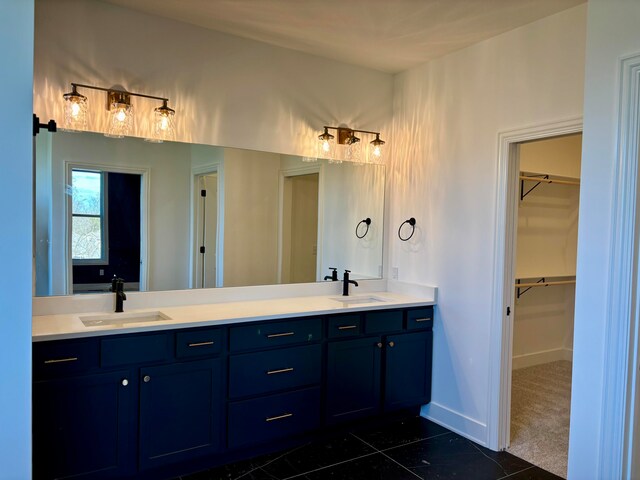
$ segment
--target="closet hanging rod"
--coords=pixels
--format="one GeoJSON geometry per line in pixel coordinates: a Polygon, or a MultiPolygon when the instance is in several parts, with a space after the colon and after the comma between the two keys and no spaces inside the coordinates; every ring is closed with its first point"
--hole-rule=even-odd
{"type": "Polygon", "coordinates": [[[532,177],[523,175],[519,175],[520,180],[538,182],[542,182],[551,184],[551,183],[567,185],[574,185],[579,186],[581,182],[570,180],[563,180],[547,178],[537,177],[532,177]]]}
{"type": "Polygon", "coordinates": [[[521,283],[520,280],[516,280],[515,286],[518,299],[525,293],[532,288],[536,287],[547,286],[559,285],[574,284],[576,283],[575,277],[571,280],[546,281],[544,277],[536,282],[530,283],[521,283]]]}
{"type": "Polygon", "coordinates": [[[566,280],[564,281],[554,281],[535,283],[517,283],[516,282],[515,287],[521,288],[525,288],[547,286],[558,285],[571,284],[575,284],[577,280],[566,280]]]}
{"type": "Polygon", "coordinates": [[[520,200],[522,201],[529,194],[544,182],[550,184],[554,183],[558,184],[571,185],[580,185],[579,181],[563,180],[551,179],[548,174],[526,175],[519,175],[520,183],[520,200]],[[535,185],[530,188],[525,193],[525,181],[535,182],[535,185]]]}

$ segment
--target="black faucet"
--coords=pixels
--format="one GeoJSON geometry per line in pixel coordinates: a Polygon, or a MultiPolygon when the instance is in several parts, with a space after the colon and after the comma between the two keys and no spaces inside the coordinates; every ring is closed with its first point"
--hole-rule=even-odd
{"type": "Polygon", "coordinates": [[[358,283],[354,280],[350,280],[349,277],[350,270],[345,270],[343,277],[343,296],[348,296],[349,294],[349,285],[350,283],[357,287],[358,283]]]}
{"type": "Polygon", "coordinates": [[[325,275],[324,280],[338,281],[338,279],[337,268],[333,267],[329,267],[330,270],[332,270],[331,276],[326,276],[325,275]]]}
{"type": "Polygon", "coordinates": [[[115,293],[115,312],[119,313],[123,312],[123,303],[126,299],[126,295],[124,292],[124,280],[121,278],[116,278],[115,275],[112,280],[112,284],[111,291],[115,293]]]}

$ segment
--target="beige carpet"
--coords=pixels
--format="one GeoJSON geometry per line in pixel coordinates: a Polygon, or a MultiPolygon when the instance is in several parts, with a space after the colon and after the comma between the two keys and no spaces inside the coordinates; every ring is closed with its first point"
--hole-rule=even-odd
{"type": "Polygon", "coordinates": [[[570,412],[571,374],[572,363],[564,360],[513,371],[511,405],[511,444],[509,452],[539,467],[566,478],[567,474],[567,462],[570,412]]]}

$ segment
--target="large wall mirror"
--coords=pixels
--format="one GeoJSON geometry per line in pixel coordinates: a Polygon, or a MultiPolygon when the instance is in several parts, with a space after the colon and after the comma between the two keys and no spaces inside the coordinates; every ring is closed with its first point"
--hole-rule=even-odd
{"type": "Polygon", "coordinates": [[[36,139],[35,239],[36,296],[108,292],[113,276],[124,279],[127,291],[150,291],[324,281],[331,267],[351,270],[353,279],[381,278],[385,173],[383,165],[333,164],[326,161],[306,162],[300,157],[231,148],[170,142],[150,143],[137,138],[112,139],[96,133],[40,133],[36,139]]]}

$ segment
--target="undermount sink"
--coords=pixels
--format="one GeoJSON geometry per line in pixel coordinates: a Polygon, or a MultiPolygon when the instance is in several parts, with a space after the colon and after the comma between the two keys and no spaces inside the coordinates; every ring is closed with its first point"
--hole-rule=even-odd
{"type": "Polygon", "coordinates": [[[154,311],[150,312],[126,313],[116,313],[97,315],[79,317],[83,324],[88,327],[94,326],[111,325],[123,325],[131,323],[140,323],[153,322],[167,320],[171,320],[171,318],[165,314],[159,311],[154,311]]]}
{"type": "Polygon", "coordinates": [[[347,304],[362,304],[375,303],[386,302],[386,299],[374,296],[342,296],[340,297],[335,297],[331,298],[331,300],[342,303],[347,304]]]}

